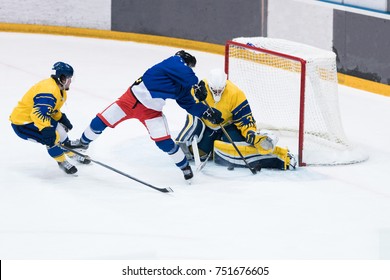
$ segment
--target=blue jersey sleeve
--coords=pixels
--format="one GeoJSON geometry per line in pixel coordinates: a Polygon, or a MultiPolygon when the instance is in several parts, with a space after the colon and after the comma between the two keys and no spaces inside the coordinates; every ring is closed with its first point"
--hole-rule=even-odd
{"type": "Polygon", "coordinates": [[[191,94],[187,94],[181,98],[176,100],[179,106],[186,110],[189,114],[199,117],[201,117],[208,107],[205,104],[201,103],[196,103],[194,98],[191,94]]]}

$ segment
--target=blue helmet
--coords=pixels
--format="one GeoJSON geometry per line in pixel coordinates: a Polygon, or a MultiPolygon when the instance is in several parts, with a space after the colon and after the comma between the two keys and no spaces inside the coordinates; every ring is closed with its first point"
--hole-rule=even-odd
{"type": "Polygon", "coordinates": [[[55,70],[55,76],[59,79],[60,79],[62,75],[66,78],[72,77],[74,72],[73,68],[69,64],[62,62],[56,62],[53,66],[52,70],[55,70]]]}

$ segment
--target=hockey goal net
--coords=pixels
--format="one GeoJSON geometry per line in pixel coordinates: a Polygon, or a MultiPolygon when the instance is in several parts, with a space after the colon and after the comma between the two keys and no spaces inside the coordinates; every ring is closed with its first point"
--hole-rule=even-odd
{"type": "Polygon", "coordinates": [[[286,140],[291,151],[298,153],[298,162],[300,166],[311,165],[331,165],[357,163],[366,160],[367,156],[351,145],[344,132],[341,120],[338,101],[338,86],[336,62],[336,55],[332,52],[285,40],[260,37],[245,38],[241,37],[227,42],[225,52],[225,69],[229,79],[242,89],[246,94],[259,130],[266,129],[274,130],[284,142],[280,144],[285,146],[286,140]]]}

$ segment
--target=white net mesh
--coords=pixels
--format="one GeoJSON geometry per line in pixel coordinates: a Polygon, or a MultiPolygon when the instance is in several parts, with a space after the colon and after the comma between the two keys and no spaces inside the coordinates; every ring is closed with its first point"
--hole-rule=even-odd
{"type": "Polygon", "coordinates": [[[295,146],[296,151],[302,156],[302,162],[306,164],[316,164],[327,165],[355,163],[365,160],[366,156],[352,146],[345,135],[340,116],[338,101],[338,87],[336,63],[336,57],[333,52],[322,50],[306,45],[285,40],[258,37],[250,38],[237,38],[227,47],[228,69],[229,79],[239,86],[246,93],[259,129],[265,128],[278,131],[281,137],[288,136],[296,141],[290,142],[289,146],[295,146]],[[303,121],[304,127],[302,151],[298,148],[298,135],[300,127],[300,113],[303,108],[304,116],[303,121]],[[300,97],[301,87],[301,61],[306,62],[306,69],[304,93],[304,100],[300,97]],[[271,50],[272,54],[266,51],[271,50]]]}

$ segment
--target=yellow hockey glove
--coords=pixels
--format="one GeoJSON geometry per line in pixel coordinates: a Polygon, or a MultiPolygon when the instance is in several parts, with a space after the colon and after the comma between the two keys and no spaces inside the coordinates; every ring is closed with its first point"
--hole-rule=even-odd
{"type": "Polygon", "coordinates": [[[257,148],[260,154],[267,154],[271,153],[274,149],[278,140],[278,137],[272,133],[267,131],[268,132],[264,132],[256,133],[255,131],[249,130],[246,136],[246,142],[252,145],[257,148]]]}

